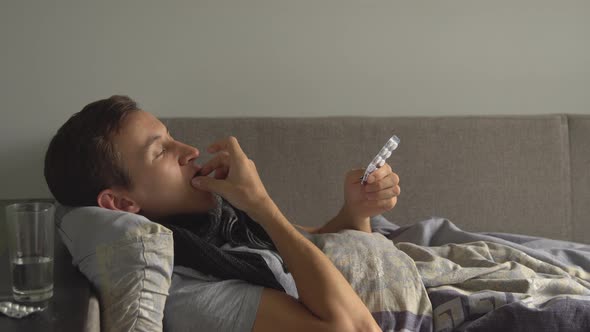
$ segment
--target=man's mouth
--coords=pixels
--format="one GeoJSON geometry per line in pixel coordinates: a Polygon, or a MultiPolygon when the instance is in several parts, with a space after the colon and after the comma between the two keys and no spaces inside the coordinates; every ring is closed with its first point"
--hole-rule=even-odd
{"type": "Polygon", "coordinates": [[[201,173],[200,175],[201,169],[198,169],[195,173],[192,178],[194,178],[201,175],[201,173]]]}

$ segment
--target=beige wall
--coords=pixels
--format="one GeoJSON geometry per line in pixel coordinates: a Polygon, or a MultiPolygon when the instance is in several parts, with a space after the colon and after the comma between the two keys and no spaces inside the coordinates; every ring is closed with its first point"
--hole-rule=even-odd
{"type": "Polygon", "coordinates": [[[79,1],[2,1],[0,5],[0,120],[0,199],[48,196],[42,174],[43,153],[51,136],[66,119],[88,102],[117,93],[130,94],[147,110],[161,116],[248,116],[423,115],[581,113],[590,113],[590,1],[503,0],[491,1],[392,1],[299,0],[123,1],[94,1],[86,5],[79,1]]]}

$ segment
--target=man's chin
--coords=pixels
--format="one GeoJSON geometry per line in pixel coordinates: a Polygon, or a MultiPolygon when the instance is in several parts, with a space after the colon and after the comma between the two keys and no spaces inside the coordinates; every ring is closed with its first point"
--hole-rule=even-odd
{"type": "Polygon", "coordinates": [[[199,212],[205,212],[216,207],[217,203],[216,195],[210,192],[200,191],[196,197],[192,196],[189,205],[194,208],[199,212]]]}

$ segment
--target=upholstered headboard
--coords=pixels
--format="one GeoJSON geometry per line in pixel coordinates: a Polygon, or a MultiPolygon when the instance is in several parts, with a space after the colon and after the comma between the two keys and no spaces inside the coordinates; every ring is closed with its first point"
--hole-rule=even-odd
{"type": "Polygon", "coordinates": [[[388,161],[399,175],[402,192],[396,208],[384,215],[398,224],[408,224],[433,216],[446,217],[466,230],[519,233],[586,242],[590,231],[590,224],[586,222],[590,206],[590,116],[542,115],[536,116],[386,117],[274,118],[174,118],[162,119],[175,137],[201,149],[201,163],[209,158],[205,148],[212,141],[228,135],[236,136],[244,150],[255,163],[270,194],[291,222],[306,225],[320,225],[337,213],[343,201],[342,183],[347,170],[366,166],[385,141],[394,133],[401,138],[401,144],[388,161]]]}

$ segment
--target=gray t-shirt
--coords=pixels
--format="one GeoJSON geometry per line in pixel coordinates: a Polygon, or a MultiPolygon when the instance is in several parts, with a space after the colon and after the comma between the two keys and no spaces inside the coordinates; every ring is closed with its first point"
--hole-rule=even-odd
{"type": "MultiPolygon", "coordinates": [[[[221,280],[215,277],[201,273],[193,269],[180,266],[175,266],[164,314],[164,330],[177,332],[198,330],[227,332],[234,331],[251,331],[254,323],[262,292],[263,287],[240,280],[221,280]]],[[[254,252],[260,254],[265,260],[277,280],[289,295],[298,298],[297,289],[293,278],[290,273],[285,273],[282,267],[282,258],[273,251],[254,249],[242,246],[232,248],[224,244],[223,249],[254,252]]],[[[390,231],[398,227],[379,216],[371,219],[371,227],[374,232],[390,231]]],[[[301,230],[301,234],[313,242],[313,235],[301,230]]]]}

